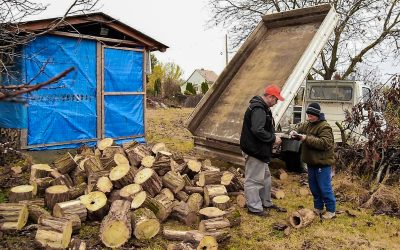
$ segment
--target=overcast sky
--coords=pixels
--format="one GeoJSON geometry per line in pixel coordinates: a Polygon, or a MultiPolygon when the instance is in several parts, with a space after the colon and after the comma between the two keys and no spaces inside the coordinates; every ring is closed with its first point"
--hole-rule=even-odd
{"type": "MultiPolygon", "coordinates": [[[[210,15],[206,7],[207,0],[146,0],[142,1],[128,0],[101,0],[98,11],[103,12],[123,22],[166,45],[170,47],[163,53],[155,53],[156,57],[163,62],[173,62],[180,66],[184,72],[184,79],[187,79],[194,70],[198,68],[202,68],[212,70],[218,74],[222,71],[225,65],[225,32],[219,28],[207,29],[206,22],[210,15]]],[[[35,0],[36,2],[47,3],[51,3],[47,10],[35,19],[46,18],[61,16],[66,10],[68,6],[73,1],[35,0]]]]}

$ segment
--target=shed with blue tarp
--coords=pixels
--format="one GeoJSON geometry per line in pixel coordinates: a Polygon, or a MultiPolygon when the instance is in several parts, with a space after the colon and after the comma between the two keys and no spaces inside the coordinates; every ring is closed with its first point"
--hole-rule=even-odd
{"type": "MultiPolygon", "coordinates": [[[[1,79],[3,85],[28,83],[32,85],[45,82],[69,68],[74,67],[74,71],[56,83],[29,94],[26,104],[5,102],[0,102],[0,128],[14,129],[20,131],[21,148],[30,149],[53,149],[78,147],[84,143],[90,145],[103,138],[112,138],[118,142],[129,140],[145,141],[145,90],[146,74],[150,68],[150,52],[157,50],[164,52],[168,47],[133,28],[103,13],[93,13],[84,15],[66,17],[57,28],[19,48],[17,55],[12,62],[13,74],[3,75],[1,79]]],[[[47,29],[60,19],[55,18],[22,23],[19,27],[26,32],[39,32],[47,29]]]]}

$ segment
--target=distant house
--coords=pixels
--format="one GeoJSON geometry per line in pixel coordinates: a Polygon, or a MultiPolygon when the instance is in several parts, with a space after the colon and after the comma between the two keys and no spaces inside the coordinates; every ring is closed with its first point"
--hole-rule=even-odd
{"type": "Polygon", "coordinates": [[[209,86],[210,87],[217,80],[218,76],[214,71],[202,69],[196,69],[190,76],[181,86],[181,92],[184,93],[186,89],[186,86],[188,82],[192,83],[197,93],[201,93],[201,85],[203,82],[207,82],[209,86]]]}

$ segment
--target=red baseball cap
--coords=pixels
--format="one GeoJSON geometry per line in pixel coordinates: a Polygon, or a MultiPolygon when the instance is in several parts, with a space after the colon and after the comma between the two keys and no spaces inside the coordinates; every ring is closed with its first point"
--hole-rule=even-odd
{"type": "Polygon", "coordinates": [[[279,99],[277,100],[284,101],[284,99],[281,95],[281,93],[280,95],[281,90],[278,86],[271,84],[273,85],[270,85],[266,86],[265,91],[264,89],[264,93],[268,95],[272,95],[276,97],[277,98],[279,99]]]}

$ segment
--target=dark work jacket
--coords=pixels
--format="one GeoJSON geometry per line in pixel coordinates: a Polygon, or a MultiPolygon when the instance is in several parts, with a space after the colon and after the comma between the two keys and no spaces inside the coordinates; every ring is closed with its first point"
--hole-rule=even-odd
{"type": "Polygon", "coordinates": [[[248,155],[267,163],[269,162],[272,154],[272,147],[275,141],[275,137],[274,120],[270,109],[264,101],[261,96],[254,96],[250,101],[249,106],[245,112],[240,140],[240,146],[242,151],[248,155]]]}

